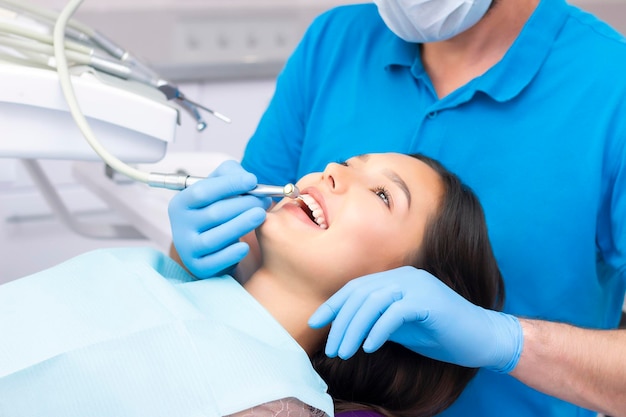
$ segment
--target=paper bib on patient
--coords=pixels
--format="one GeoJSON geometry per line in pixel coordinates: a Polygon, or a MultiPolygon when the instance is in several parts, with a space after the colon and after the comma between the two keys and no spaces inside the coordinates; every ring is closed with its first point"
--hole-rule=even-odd
{"type": "Polygon", "coordinates": [[[223,416],[282,398],[293,397],[332,416],[333,402],[326,393],[326,385],[312,368],[306,354],[284,329],[232,278],[224,277],[195,281],[170,259],[151,249],[135,248],[123,250],[103,250],[82,255],[49,270],[0,286],[0,416],[52,416],[75,417],[100,416],[186,416],[223,416]]]}

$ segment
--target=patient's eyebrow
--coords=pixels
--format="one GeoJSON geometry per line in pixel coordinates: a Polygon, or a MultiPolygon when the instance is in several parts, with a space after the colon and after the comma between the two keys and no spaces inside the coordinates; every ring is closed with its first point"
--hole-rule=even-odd
{"type": "Polygon", "coordinates": [[[406,183],[397,173],[390,169],[385,169],[383,172],[385,176],[386,176],[393,182],[403,191],[406,196],[408,204],[409,209],[411,205],[411,194],[408,187],[406,183]]]}

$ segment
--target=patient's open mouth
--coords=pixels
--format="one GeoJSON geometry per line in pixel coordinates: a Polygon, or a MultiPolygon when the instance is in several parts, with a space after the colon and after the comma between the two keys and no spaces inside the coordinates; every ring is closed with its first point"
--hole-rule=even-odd
{"type": "Polygon", "coordinates": [[[328,225],[325,218],[324,213],[320,206],[314,198],[307,194],[301,194],[296,200],[299,205],[312,221],[318,225],[321,229],[327,229],[328,225]]]}

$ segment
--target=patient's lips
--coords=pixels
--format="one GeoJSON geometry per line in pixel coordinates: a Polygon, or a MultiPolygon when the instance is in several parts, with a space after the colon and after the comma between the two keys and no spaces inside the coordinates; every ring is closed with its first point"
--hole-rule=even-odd
{"type": "Polygon", "coordinates": [[[296,200],[300,206],[305,212],[311,220],[317,224],[321,229],[328,229],[328,224],[326,220],[326,217],[320,205],[311,195],[307,194],[301,194],[296,200]]]}

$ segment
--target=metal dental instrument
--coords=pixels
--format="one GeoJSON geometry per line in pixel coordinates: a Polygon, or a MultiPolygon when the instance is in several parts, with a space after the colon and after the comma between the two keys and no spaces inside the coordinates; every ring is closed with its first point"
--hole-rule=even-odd
{"type": "MultiPolygon", "coordinates": [[[[192,185],[201,180],[206,179],[203,177],[191,176],[184,174],[172,174],[150,173],[147,183],[149,186],[174,190],[182,190],[192,185]]],[[[289,183],[284,186],[277,186],[260,184],[254,189],[245,194],[261,197],[286,197],[294,199],[300,197],[300,192],[297,186],[291,183],[289,183]]]]}
{"type": "MultiPolygon", "coordinates": [[[[247,194],[259,197],[286,197],[294,199],[298,198],[300,195],[299,189],[293,183],[289,183],[284,186],[277,186],[260,184],[254,189],[246,193],[247,194]]],[[[186,187],[190,186],[200,180],[205,179],[201,177],[189,176],[186,180],[186,187]]]]}
{"type": "Polygon", "coordinates": [[[286,197],[294,199],[298,198],[300,195],[299,189],[293,183],[289,183],[282,187],[278,186],[266,185],[259,184],[256,188],[247,193],[248,194],[258,196],[267,196],[286,197]]]}
{"type": "MultiPolygon", "coordinates": [[[[231,122],[230,118],[227,117],[220,113],[201,105],[198,103],[193,101],[188,98],[174,85],[166,83],[158,86],[157,88],[164,94],[168,100],[178,100],[184,103],[187,103],[191,105],[199,108],[209,113],[215,117],[227,123],[231,122]]],[[[203,129],[198,128],[199,131],[203,129]]]]}

